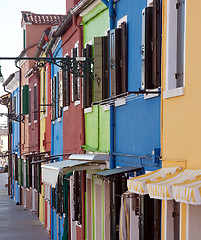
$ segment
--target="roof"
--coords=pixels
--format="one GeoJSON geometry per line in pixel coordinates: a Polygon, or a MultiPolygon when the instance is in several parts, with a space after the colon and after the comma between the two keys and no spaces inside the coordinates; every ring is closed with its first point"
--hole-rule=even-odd
{"type": "Polygon", "coordinates": [[[27,23],[38,24],[38,25],[43,24],[47,24],[56,25],[60,23],[64,19],[66,15],[62,15],[48,14],[39,14],[33,13],[29,11],[22,11],[22,18],[26,24],[27,23]]]}
{"type": "Polygon", "coordinates": [[[96,174],[99,178],[103,178],[103,179],[107,178],[111,179],[116,175],[123,174],[131,172],[138,171],[142,169],[141,167],[128,166],[124,166],[124,167],[117,168],[103,171],[101,172],[95,173],[95,176],[96,174]]]}

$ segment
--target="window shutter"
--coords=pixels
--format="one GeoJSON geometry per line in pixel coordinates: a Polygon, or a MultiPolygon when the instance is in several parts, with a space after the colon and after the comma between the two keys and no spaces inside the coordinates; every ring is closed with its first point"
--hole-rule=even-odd
{"type": "Polygon", "coordinates": [[[23,115],[27,115],[29,112],[29,108],[28,108],[29,106],[28,101],[29,103],[28,99],[29,101],[28,95],[29,95],[28,91],[29,93],[28,85],[24,85],[22,89],[22,113],[23,115]]]}
{"type": "Polygon", "coordinates": [[[103,37],[103,76],[102,93],[102,99],[110,98],[109,97],[110,88],[109,75],[109,44],[110,38],[109,34],[105,37],[103,37]]]}
{"type": "MultiPolygon", "coordinates": [[[[78,81],[78,77],[75,75],[77,74],[73,75],[73,101],[76,101],[78,98],[78,84],[77,86],[78,81]]],[[[77,48],[74,48],[73,51],[73,58],[76,58],[77,56],[77,48]]],[[[77,66],[76,62],[74,62],[73,65],[74,65],[73,67],[75,72],[76,72],[77,66]]]]}
{"type": "Polygon", "coordinates": [[[56,192],[55,188],[52,188],[52,200],[51,198],[52,202],[52,205],[55,210],[56,208],[56,192]]]}
{"type": "Polygon", "coordinates": [[[57,101],[58,117],[60,118],[62,115],[62,77],[59,76],[61,76],[60,72],[61,71],[57,72],[57,91],[58,95],[57,98],[58,96],[57,101]]]}
{"type": "Polygon", "coordinates": [[[31,123],[31,89],[29,89],[29,102],[28,100],[29,106],[29,123],[31,123]]]}
{"type": "MultiPolygon", "coordinates": [[[[87,92],[87,76],[84,76],[82,80],[82,107],[84,108],[88,107],[87,102],[87,97],[88,99],[87,92]]],[[[82,49],[82,56],[85,57],[86,57],[86,48],[82,49]]]]}
{"type": "Polygon", "coordinates": [[[63,176],[59,176],[58,178],[57,193],[57,211],[59,214],[63,214],[64,210],[63,205],[63,176]]]}
{"type": "Polygon", "coordinates": [[[18,180],[18,163],[17,154],[15,154],[14,157],[15,171],[15,180],[18,180]]]}
{"type": "Polygon", "coordinates": [[[54,76],[52,80],[52,84],[51,85],[52,89],[51,93],[51,97],[52,111],[52,120],[55,120],[56,118],[56,76],[54,76]]]}
{"type": "MultiPolygon", "coordinates": [[[[93,84],[92,80],[89,76],[91,73],[91,67],[90,63],[87,62],[88,72],[87,72],[85,77],[83,77],[83,108],[90,107],[92,102],[93,94],[93,84]]],[[[86,48],[84,50],[83,48],[82,55],[84,57],[91,58],[93,53],[92,46],[92,45],[87,44],[86,48]]]]}
{"type": "Polygon", "coordinates": [[[176,88],[184,86],[183,85],[183,80],[184,62],[184,28],[185,10],[185,0],[178,0],[177,3],[177,41],[177,65],[176,84],[176,88]]]}
{"type": "Polygon", "coordinates": [[[154,87],[153,83],[152,82],[152,17],[153,9],[152,7],[148,7],[144,9],[142,13],[142,88],[145,89],[153,89],[154,87]]]}
{"type": "Polygon", "coordinates": [[[12,106],[11,111],[14,115],[16,112],[16,97],[15,95],[12,99],[12,106]]]}
{"type": "Polygon", "coordinates": [[[127,36],[127,26],[126,22],[123,22],[121,25],[121,57],[120,62],[121,74],[121,78],[119,84],[119,90],[118,94],[127,92],[127,47],[128,43],[127,36]]]}
{"type": "Polygon", "coordinates": [[[121,91],[120,87],[119,87],[121,79],[120,63],[121,45],[120,38],[121,40],[121,29],[114,29],[110,31],[110,42],[111,60],[110,66],[111,68],[111,96],[115,96],[119,94],[121,91]]]}
{"type": "Polygon", "coordinates": [[[93,100],[94,102],[102,100],[102,81],[103,77],[102,73],[103,67],[103,37],[95,37],[94,40],[94,100],[93,100]]]}
{"type": "Polygon", "coordinates": [[[70,104],[70,74],[64,67],[62,70],[63,87],[63,106],[69,106],[70,104]]]}
{"type": "Polygon", "coordinates": [[[78,199],[79,190],[78,183],[78,178],[79,174],[78,171],[75,171],[74,174],[74,181],[73,190],[74,206],[74,220],[78,220],[78,208],[79,210],[78,199]]]}
{"type": "Polygon", "coordinates": [[[161,59],[160,61],[161,49],[161,5],[160,0],[153,0],[153,46],[152,65],[152,72],[153,74],[152,81],[154,88],[156,88],[160,86],[161,67],[160,68],[161,59]]]}
{"type": "Polygon", "coordinates": [[[37,120],[37,87],[35,84],[34,89],[34,120],[37,120]]]}

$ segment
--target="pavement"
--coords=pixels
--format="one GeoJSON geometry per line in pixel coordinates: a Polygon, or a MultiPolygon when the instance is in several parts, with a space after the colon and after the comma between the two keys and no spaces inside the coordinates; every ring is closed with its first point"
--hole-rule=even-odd
{"type": "Polygon", "coordinates": [[[45,240],[49,239],[49,235],[38,219],[36,215],[25,209],[21,206],[16,204],[10,197],[7,193],[8,189],[4,186],[7,184],[7,177],[8,177],[7,173],[0,173],[0,240],[45,240]]]}

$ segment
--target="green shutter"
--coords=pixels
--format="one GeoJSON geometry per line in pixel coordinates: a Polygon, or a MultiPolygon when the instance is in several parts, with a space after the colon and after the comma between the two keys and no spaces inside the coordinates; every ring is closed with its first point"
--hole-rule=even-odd
{"type": "Polygon", "coordinates": [[[29,103],[28,105],[29,101],[29,96],[28,98],[29,94],[28,85],[24,85],[22,91],[22,113],[23,115],[27,115],[29,112],[29,103]]]}

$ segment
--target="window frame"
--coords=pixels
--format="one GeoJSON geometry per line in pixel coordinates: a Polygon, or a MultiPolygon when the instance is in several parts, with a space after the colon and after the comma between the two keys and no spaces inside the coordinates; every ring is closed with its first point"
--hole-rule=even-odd
{"type": "Polygon", "coordinates": [[[186,0],[185,0],[183,21],[184,27],[184,33],[183,39],[184,43],[183,56],[183,86],[179,87],[176,86],[176,83],[175,74],[177,71],[177,57],[178,59],[177,52],[177,24],[174,23],[177,22],[177,12],[178,10],[176,8],[177,0],[167,0],[167,19],[166,26],[167,30],[166,39],[166,73],[165,90],[163,93],[163,98],[165,99],[173,97],[180,96],[184,95],[185,85],[185,59],[186,37],[186,0]],[[171,22],[173,23],[175,24],[171,24],[171,22]]]}

